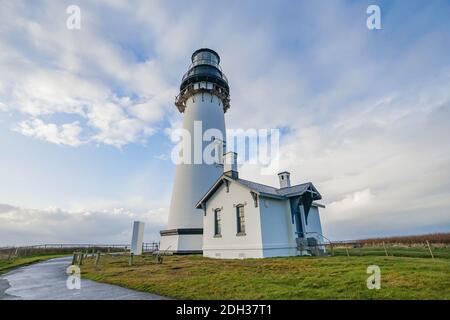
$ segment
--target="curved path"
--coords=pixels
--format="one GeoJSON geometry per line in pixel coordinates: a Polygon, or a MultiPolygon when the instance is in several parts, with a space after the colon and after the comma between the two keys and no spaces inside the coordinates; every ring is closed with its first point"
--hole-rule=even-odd
{"type": "Polygon", "coordinates": [[[108,284],[104,284],[89,280],[81,279],[81,288],[72,290],[67,289],[66,283],[68,276],[65,269],[71,264],[72,257],[64,257],[50,260],[28,266],[18,268],[10,272],[0,276],[0,299],[50,300],[152,300],[167,299],[164,297],[147,293],[140,292],[108,284]]]}

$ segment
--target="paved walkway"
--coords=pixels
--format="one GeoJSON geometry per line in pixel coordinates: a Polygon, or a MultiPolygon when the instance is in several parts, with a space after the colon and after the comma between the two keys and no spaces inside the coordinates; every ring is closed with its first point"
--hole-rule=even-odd
{"type": "Polygon", "coordinates": [[[166,298],[157,295],[139,292],[112,285],[99,283],[94,281],[82,279],[80,289],[68,290],[66,284],[67,278],[66,269],[71,263],[71,257],[64,257],[50,260],[16,269],[0,277],[0,299],[50,300],[157,300],[166,298]]]}

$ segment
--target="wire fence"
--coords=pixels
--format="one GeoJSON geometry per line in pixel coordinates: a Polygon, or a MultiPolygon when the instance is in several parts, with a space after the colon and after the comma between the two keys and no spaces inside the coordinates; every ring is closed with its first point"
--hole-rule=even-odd
{"type": "MultiPolygon", "coordinates": [[[[11,259],[19,257],[26,257],[38,255],[74,254],[72,252],[82,252],[86,254],[103,253],[126,253],[130,251],[131,247],[129,244],[40,244],[42,245],[22,246],[18,246],[0,247],[0,260],[5,259],[11,259]]],[[[143,252],[151,252],[159,250],[159,242],[153,242],[151,243],[143,243],[143,252]]]]}
{"type": "Polygon", "coordinates": [[[450,245],[445,243],[432,243],[426,240],[425,241],[405,244],[406,243],[374,242],[344,241],[334,242],[327,242],[314,244],[307,247],[307,253],[313,255],[344,256],[348,257],[367,256],[407,257],[416,258],[429,258],[433,259],[437,258],[450,259],[450,245]]]}
{"type": "Polygon", "coordinates": [[[297,240],[297,245],[300,255],[327,256],[345,256],[349,257],[356,256],[380,256],[426,258],[439,258],[450,259],[450,233],[439,233],[423,235],[366,239],[360,240],[332,241],[318,232],[304,232],[297,240]]]}
{"type": "MultiPolygon", "coordinates": [[[[423,239],[419,241],[389,241],[365,240],[359,241],[355,240],[347,241],[330,241],[324,238],[323,241],[307,241],[298,243],[299,250],[303,255],[324,256],[344,256],[348,257],[369,256],[406,257],[419,258],[429,258],[433,259],[437,258],[450,259],[450,243],[434,241],[423,239]]],[[[131,245],[127,244],[43,244],[41,245],[0,247],[0,260],[5,259],[13,259],[19,257],[27,257],[37,255],[47,255],[66,254],[70,255],[76,252],[81,252],[85,255],[93,255],[99,253],[103,254],[107,253],[116,254],[130,254],[131,245]]],[[[159,251],[159,242],[143,243],[143,253],[154,253],[159,251]]]]}

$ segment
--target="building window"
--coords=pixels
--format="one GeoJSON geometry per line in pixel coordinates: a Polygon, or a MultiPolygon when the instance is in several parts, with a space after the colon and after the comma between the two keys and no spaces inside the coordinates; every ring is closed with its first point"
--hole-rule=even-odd
{"type": "Polygon", "coordinates": [[[242,205],[238,205],[236,208],[237,226],[237,235],[245,235],[245,223],[244,206],[242,205]]]}
{"type": "Polygon", "coordinates": [[[216,237],[220,237],[221,235],[221,211],[220,209],[216,209],[215,211],[214,209],[214,236],[216,237]]]}
{"type": "Polygon", "coordinates": [[[250,192],[252,197],[254,201],[254,206],[257,207],[258,207],[258,195],[254,192],[252,191],[250,192]]]}

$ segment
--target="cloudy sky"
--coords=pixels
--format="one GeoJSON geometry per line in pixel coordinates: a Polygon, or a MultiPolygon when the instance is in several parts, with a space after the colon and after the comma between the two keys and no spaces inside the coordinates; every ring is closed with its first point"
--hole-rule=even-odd
{"type": "MultiPolygon", "coordinates": [[[[230,81],[232,104],[226,115],[228,129],[281,128],[281,168],[291,171],[293,183],[312,181],[321,192],[327,208],[321,211],[324,234],[333,239],[351,239],[363,237],[450,231],[450,3],[446,1],[224,1],[74,1],[0,1],[0,245],[58,242],[128,243],[132,222],[136,218],[146,222],[146,242],[158,240],[158,231],[166,224],[175,167],[169,159],[173,145],[168,134],[182,120],[173,103],[181,77],[188,67],[191,53],[199,47],[211,47],[220,53],[222,66],[230,81]],[[372,3],[381,7],[382,30],[368,30],[366,9],[372,3]],[[67,8],[71,3],[81,7],[81,30],[70,30],[66,28],[67,8]]],[[[260,175],[257,166],[245,165],[240,168],[242,178],[277,185],[277,176],[260,175]]]]}

